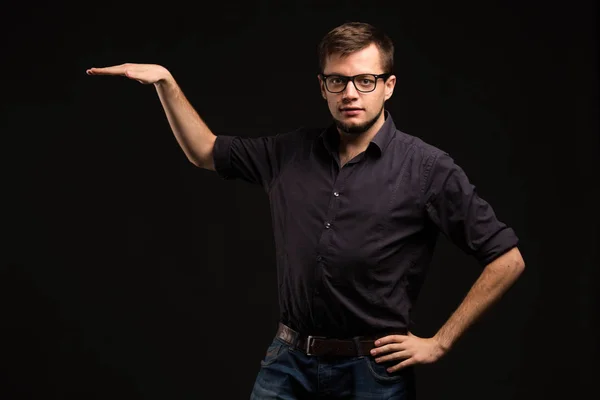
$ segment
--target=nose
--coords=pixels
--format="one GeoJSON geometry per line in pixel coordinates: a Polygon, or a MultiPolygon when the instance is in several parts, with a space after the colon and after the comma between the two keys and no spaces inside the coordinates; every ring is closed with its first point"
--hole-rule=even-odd
{"type": "Polygon", "coordinates": [[[343,100],[347,101],[358,98],[358,92],[353,81],[349,81],[346,86],[346,87],[342,93],[342,96],[343,100]]]}

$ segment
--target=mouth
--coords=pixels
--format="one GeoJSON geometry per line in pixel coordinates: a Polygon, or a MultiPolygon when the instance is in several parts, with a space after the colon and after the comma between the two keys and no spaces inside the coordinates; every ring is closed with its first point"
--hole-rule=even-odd
{"type": "Polygon", "coordinates": [[[346,116],[355,116],[360,114],[363,110],[363,109],[356,107],[345,107],[340,109],[341,113],[346,116]]]}

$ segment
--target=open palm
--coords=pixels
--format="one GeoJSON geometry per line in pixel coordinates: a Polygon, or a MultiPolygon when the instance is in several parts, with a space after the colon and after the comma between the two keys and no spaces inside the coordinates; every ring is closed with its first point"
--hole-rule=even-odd
{"type": "Polygon", "coordinates": [[[94,67],[85,71],[89,75],[105,75],[124,76],[137,81],[143,84],[153,84],[168,77],[169,73],[167,69],[159,65],[153,64],[146,64],[124,63],[124,64],[105,67],[94,67]]]}

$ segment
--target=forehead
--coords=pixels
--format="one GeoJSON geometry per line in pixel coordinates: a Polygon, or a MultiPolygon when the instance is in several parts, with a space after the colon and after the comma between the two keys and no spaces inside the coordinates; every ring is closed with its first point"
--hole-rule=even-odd
{"type": "Polygon", "coordinates": [[[331,74],[354,75],[364,73],[382,73],[381,53],[375,44],[372,44],[363,49],[345,56],[341,56],[339,53],[333,54],[327,57],[324,69],[324,74],[331,74]]]}

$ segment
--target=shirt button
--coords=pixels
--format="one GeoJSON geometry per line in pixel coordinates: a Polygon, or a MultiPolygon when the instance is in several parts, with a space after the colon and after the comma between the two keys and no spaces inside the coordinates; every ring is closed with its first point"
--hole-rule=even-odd
{"type": "Polygon", "coordinates": [[[323,257],[320,255],[319,254],[316,258],[316,259],[318,262],[322,261],[323,257]]]}
{"type": "Polygon", "coordinates": [[[325,226],[328,230],[329,229],[331,225],[328,221],[327,223],[326,221],[325,226]]]}
{"type": "Polygon", "coordinates": [[[334,193],[333,191],[333,195],[336,197],[340,196],[339,195],[339,192],[335,191],[334,193]]]}

